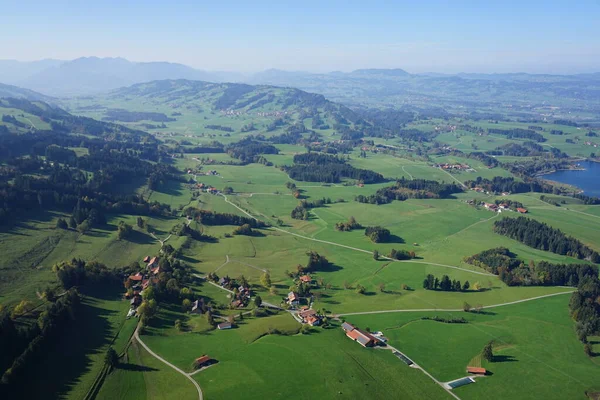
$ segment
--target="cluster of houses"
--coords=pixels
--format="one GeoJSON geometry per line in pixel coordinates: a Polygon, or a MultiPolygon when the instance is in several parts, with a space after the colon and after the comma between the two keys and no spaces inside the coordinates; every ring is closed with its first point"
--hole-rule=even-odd
{"type": "Polygon", "coordinates": [[[298,317],[301,319],[302,323],[307,324],[311,326],[317,326],[321,325],[323,317],[316,311],[312,309],[307,306],[304,306],[301,311],[298,312],[298,317]]]}
{"type": "Polygon", "coordinates": [[[214,194],[218,194],[221,192],[220,191],[212,186],[202,183],[197,183],[196,186],[196,188],[201,190],[207,193],[214,194]]]}
{"type": "Polygon", "coordinates": [[[440,164],[435,164],[434,167],[443,169],[444,170],[455,170],[471,172],[476,171],[472,168],[467,164],[460,164],[458,163],[454,164],[446,163],[442,163],[440,164]]]}
{"type": "Polygon", "coordinates": [[[224,276],[219,279],[218,283],[220,286],[229,290],[234,290],[234,293],[232,294],[231,303],[232,308],[241,308],[245,307],[249,304],[251,297],[251,291],[249,287],[242,285],[236,286],[236,282],[228,277],[229,276],[224,276]],[[237,292],[233,289],[237,288],[237,292]]]}
{"type": "Polygon", "coordinates": [[[434,127],[434,130],[438,132],[455,132],[457,128],[457,126],[455,125],[445,125],[443,126],[439,125],[434,127]]]}
{"type": "MultiPolygon", "coordinates": [[[[130,301],[131,309],[133,311],[141,304],[142,300],[141,293],[152,284],[156,283],[158,279],[158,275],[160,272],[160,267],[158,264],[158,257],[152,257],[146,256],[143,260],[146,265],[146,270],[143,272],[138,272],[127,277],[127,281],[129,282],[132,292],[127,291],[125,298],[130,301]]],[[[134,315],[131,311],[129,316],[134,315]]]]}
{"type": "MultiPolygon", "coordinates": [[[[508,204],[504,203],[497,204],[493,203],[482,202],[480,205],[481,205],[486,209],[491,211],[501,213],[499,212],[508,211],[513,211],[508,204]]],[[[518,207],[513,210],[519,213],[524,214],[528,212],[528,210],[524,208],[520,207],[518,207]]]]}
{"type": "Polygon", "coordinates": [[[280,117],[284,116],[288,114],[288,111],[272,111],[268,112],[257,112],[256,115],[260,117],[280,117]]]}

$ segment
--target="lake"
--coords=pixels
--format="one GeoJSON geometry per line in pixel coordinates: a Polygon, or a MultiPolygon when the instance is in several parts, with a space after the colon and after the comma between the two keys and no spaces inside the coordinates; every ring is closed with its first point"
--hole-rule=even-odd
{"type": "Polygon", "coordinates": [[[544,175],[543,178],[546,179],[575,186],[583,190],[585,195],[600,197],[600,163],[585,161],[579,163],[582,168],[586,170],[563,170],[544,175]]]}

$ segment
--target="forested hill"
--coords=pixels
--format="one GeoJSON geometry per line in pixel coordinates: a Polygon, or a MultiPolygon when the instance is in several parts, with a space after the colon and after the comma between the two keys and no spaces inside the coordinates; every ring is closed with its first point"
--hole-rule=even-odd
{"type": "Polygon", "coordinates": [[[0,98],[21,98],[34,101],[39,100],[49,102],[53,100],[53,98],[44,95],[31,90],[22,88],[15,86],[0,83],[0,98]]]}
{"type": "Polygon", "coordinates": [[[153,143],[157,141],[145,131],[133,129],[118,124],[104,122],[81,116],[75,116],[60,108],[41,101],[33,101],[17,98],[5,98],[0,100],[0,133],[21,133],[28,132],[73,134],[93,136],[107,140],[114,140],[153,143]]]}
{"type": "Polygon", "coordinates": [[[280,144],[296,142],[298,135],[314,133],[313,142],[319,141],[318,135],[338,133],[343,140],[356,140],[368,134],[375,136],[382,134],[382,126],[367,114],[355,111],[341,104],[330,101],[322,95],[310,93],[295,88],[233,83],[215,83],[187,80],[162,80],[137,84],[102,95],[64,100],[71,112],[103,120],[124,123],[131,127],[137,127],[167,133],[200,129],[215,134],[254,133],[270,136],[280,134],[294,136],[278,138],[280,144]]]}
{"type": "Polygon", "coordinates": [[[341,113],[348,119],[358,119],[358,116],[345,106],[331,102],[322,95],[310,93],[294,88],[287,88],[264,85],[252,85],[236,83],[215,83],[180,79],[182,80],[163,80],[144,83],[118,89],[107,96],[113,99],[125,99],[133,96],[142,98],[153,103],[177,105],[184,103],[189,106],[202,104],[211,106],[214,110],[225,110],[266,112],[273,111],[289,111],[320,108],[341,113]]]}

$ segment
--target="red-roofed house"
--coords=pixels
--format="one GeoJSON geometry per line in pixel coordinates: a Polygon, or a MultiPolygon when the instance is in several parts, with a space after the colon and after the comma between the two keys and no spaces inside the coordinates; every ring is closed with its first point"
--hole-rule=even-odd
{"type": "Polygon", "coordinates": [[[310,275],[304,275],[300,277],[299,280],[304,283],[309,283],[313,280],[312,279],[310,275]]]}
{"type": "Polygon", "coordinates": [[[522,214],[524,214],[528,212],[528,210],[523,208],[517,208],[517,211],[522,214]]]}
{"type": "Polygon", "coordinates": [[[143,276],[139,271],[137,274],[129,276],[129,279],[133,281],[137,281],[139,282],[143,280],[143,276]]]}
{"type": "Polygon", "coordinates": [[[149,262],[148,261],[147,268],[149,268],[154,267],[158,260],[158,258],[156,257],[152,257],[149,262]]]}
{"type": "Polygon", "coordinates": [[[288,298],[287,302],[291,305],[298,305],[299,303],[299,298],[298,294],[294,292],[291,292],[288,294],[288,298]]]}
{"type": "Polygon", "coordinates": [[[150,259],[150,258],[149,256],[145,256],[143,260],[144,263],[148,263],[150,259]]]}

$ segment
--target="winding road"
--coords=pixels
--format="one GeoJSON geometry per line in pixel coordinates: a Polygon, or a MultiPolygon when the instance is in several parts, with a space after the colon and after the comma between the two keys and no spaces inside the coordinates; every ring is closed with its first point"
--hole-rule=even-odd
{"type": "Polygon", "coordinates": [[[187,373],[158,355],[149,348],[141,339],[139,335],[139,325],[135,331],[134,336],[137,341],[141,344],[144,349],[154,357],[186,377],[189,380],[193,383],[198,392],[199,400],[203,400],[203,394],[200,385],[187,373]]]}

